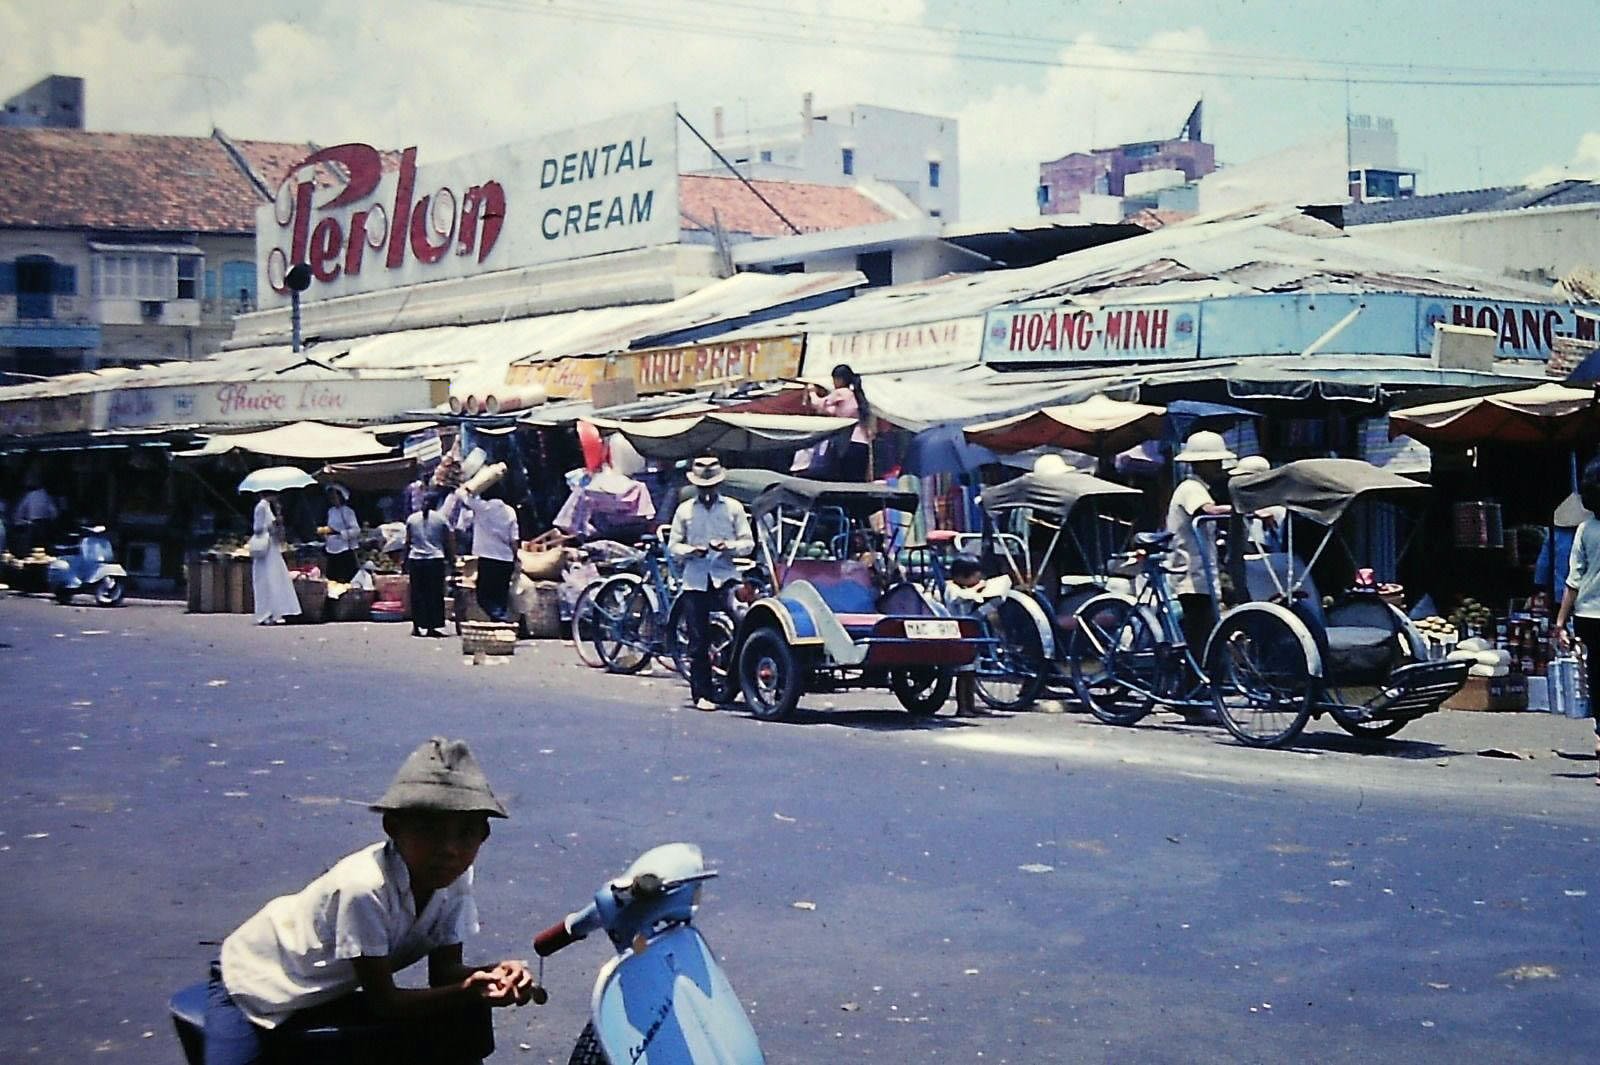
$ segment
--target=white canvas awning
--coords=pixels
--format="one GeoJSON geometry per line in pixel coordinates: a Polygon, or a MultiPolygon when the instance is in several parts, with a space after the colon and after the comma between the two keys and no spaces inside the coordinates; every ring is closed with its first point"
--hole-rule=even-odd
{"type": "Polygon", "coordinates": [[[657,459],[676,460],[691,458],[709,451],[731,454],[805,447],[853,425],[854,419],[821,416],[749,413],[715,413],[688,417],[668,417],[636,422],[598,418],[590,419],[601,431],[621,433],[642,455],[657,459]]]}
{"type": "Polygon", "coordinates": [[[381,443],[368,431],[329,425],[316,422],[303,421],[259,432],[213,435],[200,449],[178,453],[183,457],[204,457],[224,454],[235,450],[279,458],[317,460],[325,461],[391,455],[394,449],[381,443]]]}

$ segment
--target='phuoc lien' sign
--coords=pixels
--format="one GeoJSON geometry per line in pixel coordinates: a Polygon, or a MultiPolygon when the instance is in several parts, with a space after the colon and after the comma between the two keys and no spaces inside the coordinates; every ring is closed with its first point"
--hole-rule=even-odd
{"type": "Polygon", "coordinates": [[[392,164],[369,144],[345,144],[322,149],[293,167],[276,191],[274,202],[257,210],[257,270],[267,281],[263,302],[287,303],[286,272],[294,263],[306,262],[314,276],[307,299],[330,298],[673,242],[679,234],[676,109],[669,105],[447,162],[419,165],[419,148],[407,147],[392,164]]]}
{"type": "Polygon", "coordinates": [[[426,379],[367,379],[347,380],[271,381],[241,381],[194,385],[119,389],[96,394],[95,424],[112,429],[164,425],[243,425],[309,421],[355,422],[381,420],[433,405],[432,385],[426,379]]]}

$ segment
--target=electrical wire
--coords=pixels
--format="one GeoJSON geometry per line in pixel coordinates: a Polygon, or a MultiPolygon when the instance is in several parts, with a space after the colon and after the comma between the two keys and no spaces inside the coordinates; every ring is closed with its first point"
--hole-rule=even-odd
{"type": "MultiPolygon", "coordinates": [[[[1275,64],[1280,70],[1237,69],[1215,66],[1190,66],[992,53],[957,46],[939,58],[1014,66],[1312,84],[1347,84],[1465,88],[1600,88],[1600,73],[1550,72],[1552,76],[1533,76],[1533,72],[1513,69],[1453,67],[1358,62],[1345,64],[1329,60],[1297,60],[1233,53],[1082,42],[1115,51],[1180,55],[1203,61],[1231,57],[1235,62],[1275,64]],[[1436,77],[1358,72],[1384,69],[1459,71],[1488,77],[1436,77]],[[1281,67],[1303,67],[1297,72],[1281,67]]],[[[669,11],[624,0],[610,0],[603,8],[588,0],[437,0],[455,6],[699,36],[769,42],[870,53],[927,56],[928,46],[894,40],[823,37],[774,24],[768,16],[787,14],[801,27],[816,16],[795,16],[770,7],[719,0],[700,0],[700,4],[739,8],[751,13],[696,17],[686,0],[679,0],[669,11]]],[[[1015,38],[992,31],[949,31],[955,36],[1015,38]]],[[[1067,47],[1077,42],[1033,37],[1032,42],[1067,47]]],[[[913,28],[907,23],[882,22],[875,25],[894,28],[902,35],[913,28]]],[[[861,16],[834,16],[871,24],[861,16]]],[[[930,27],[921,27],[921,32],[938,32],[930,27]]]]}

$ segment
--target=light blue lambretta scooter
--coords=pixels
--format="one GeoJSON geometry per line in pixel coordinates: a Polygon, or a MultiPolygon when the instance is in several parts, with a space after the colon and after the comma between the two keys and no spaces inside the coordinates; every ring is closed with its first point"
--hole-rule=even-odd
{"type": "Polygon", "coordinates": [[[101,526],[84,526],[78,534],[76,541],[59,548],[56,556],[46,570],[46,586],[61,604],[69,604],[78,593],[91,593],[97,606],[117,606],[125,595],[128,575],[124,567],[116,561],[114,551],[101,526]]]}
{"type": "MultiPolygon", "coordinates": [[[[702,882],[717,875],[706,868],[699,848],[683,842],[656,847],[638,858],[622,876],[603,885],[590,904],[539,934],[534,941],[542,975],[543,959],[595,931],[604,930],[619,953],[601,969],[593,993],[590,1019],[572,1053],[568,1065],[761,1065],[764,1061],[754,1030],[708,945],[693,924],[702,882]]],[[[534,1001],[544,999],[541,985],[534,1001]]]]}

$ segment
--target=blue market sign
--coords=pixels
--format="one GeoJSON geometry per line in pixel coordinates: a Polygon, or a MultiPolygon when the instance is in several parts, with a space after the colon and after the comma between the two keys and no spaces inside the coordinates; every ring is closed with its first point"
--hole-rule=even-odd
{"type": "Polygon", "coordinates": [[[1595,341],[1597,322],[1567,304],[1470,299],[1398,293],[1302,295],[1274,294],[1226,297],[1179,304],[1161,303],[1094,306],[1053,302],[1009,306],[991,311],[986,317],[983,359],[995,363],[1116,363],[1299,354],[1360,309],[1320,350],[1327,353],[1426,356],[1431,353],[1435,329],[1440,323],[1469,326],[1494,333],[1500,358],[1546,360],[1559,335],[1595,341]]]}

